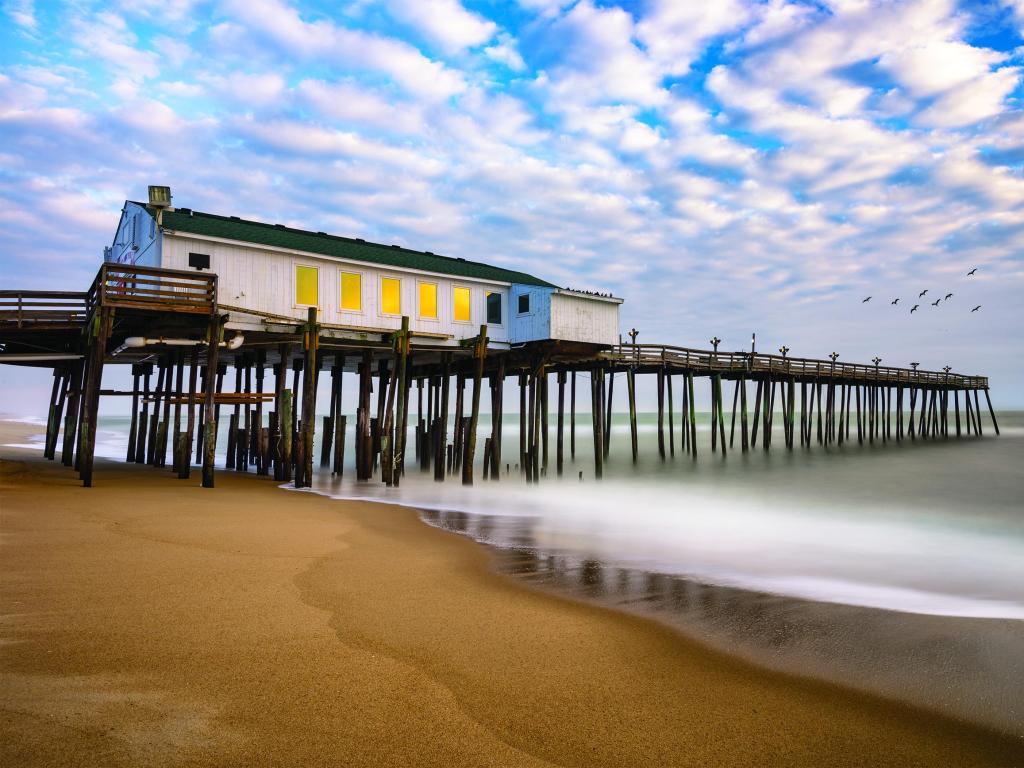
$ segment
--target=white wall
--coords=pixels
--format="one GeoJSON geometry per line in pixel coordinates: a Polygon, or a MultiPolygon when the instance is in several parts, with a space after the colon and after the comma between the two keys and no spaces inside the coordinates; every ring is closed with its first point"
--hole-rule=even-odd
{"type": "Polygon", "coordinates": [[[611,345],[619,342],[619,304],[610,301],[558,293],[551,295],[551,339],[611,345]]]}
{"type": "Polygon", "coordinates": [[[386,315],[380,312],[380,277],[401,278],[401,312],[410,317],[410,328],[415,331],[449,334],[457,339],[475,337],[486,318],[486,291],[502,294],[502,325],[489,325],[488,337],[495,342],[507,342],[509,325],[509,285],[365,265],[324,256],[284,253],[258,247],[193,238],[186,235],[165,234],[162,249],[164,268],[188,270],[188,254],[192,252],[209,254],[212,273],[217,273],[219,303],[299,319],[306,318],[307,307],[295,304],[295,265],[316,267],[319,271],[319,322],[368,328],[396,329],[401,326],[401,315],[386,315]],[[359,273],[362,277],[362,308],[361,312],[341,311],[340,306],[340,275],[341,271],[359,273]],[[429,282],[437,285],[437,319],[419,318],[419,282],[429,282]],[[456,322],[453,318],[453,289],[456,285],[471,289],[471,322],[456,322]]]}

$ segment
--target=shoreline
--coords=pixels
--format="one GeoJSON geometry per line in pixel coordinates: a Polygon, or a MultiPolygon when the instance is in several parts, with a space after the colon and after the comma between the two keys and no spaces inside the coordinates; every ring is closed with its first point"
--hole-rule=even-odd
{"type": "MultiPolygon", "coordinates": [[[[218,490],[205,491],[156,470],[106,463],[97,488],[81,489],[73,472],[23,450],[2,448],[4,605],[3,663],[4,736],[0,752],[10,764],[77,764],[161,764],[175,760],[204,766],[256,760],[315,763],[344,756],[355,764],[780,764],[1001,764],[1024,761],[1021,740],[826,683],[790,678],[703,646],[652,620],[534,590],[494,570],[493,554],[468,539],[427,525],[413,509],[376,502],[343,502],[312,494],[279,494],[273,481],[218,472],[218,490]]],[[[1,425],[5,443],[13,425],[1,425]]]]}

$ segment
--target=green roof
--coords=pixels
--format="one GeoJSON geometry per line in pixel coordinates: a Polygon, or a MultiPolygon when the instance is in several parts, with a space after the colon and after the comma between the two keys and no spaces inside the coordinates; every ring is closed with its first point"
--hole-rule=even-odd
{"type": "Polygon", "coordinates": [[[392,267],[413,269],[468,278],[551,287],[557,287],[550,283],[525,273],[467,260],[412,250],[393,245],[385,245],[354,239],[241,219],[237,217],[227,217],[179,208],[164,211],[162,222],[164,228],[176,232],[189,233],[246,242],[271,247],[283,248],[392,267]]]}

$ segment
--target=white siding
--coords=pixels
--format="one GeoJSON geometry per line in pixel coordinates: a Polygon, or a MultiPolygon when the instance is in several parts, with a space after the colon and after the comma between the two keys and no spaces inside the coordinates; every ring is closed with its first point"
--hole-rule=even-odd
{"type": "Polygon", "coordinates": [[[619,342],[619,307],[618,303],[579,296],[556,293],[551,296],[551,339],[611,345],[619,342]]]}
{"type": "Polygon", "coordinates": [[[371,328],[396,329],[401,325],[401,315],[385,315],[380,310],[380,277],[401,278],[401,313],[409,316],[411,330],[452,335],[457,339],[475,337],[486,318],[486,292],[499,292],[502,296],[502,325],[489,325],[489,338],[496,342],[508,342],[509,316],[509,288],[507,284],[491,283],[361,264],[328,257],[277,252],[264,248],[192,238],[186,235],[166,234],[163,243],[161,267],[188,270],[188,254],[192,252],[209,254],[212,273],[217,273],[219,300],[222,304],[299,319],[305,319],[307,307],[295,304],[295,266],[300,265],[316,267],[319,271],[319,320],[324,323],[371,328]],[[362,311],[341,311],[340,275],[343,271],[362,275],[362,311]],[[437,319],[419,318],[419,282],[435,283],[438,287],[437,319]],[[453,289],[456,285],[471,289],[471,322],[455,322],[453,318],[453,289]]]}

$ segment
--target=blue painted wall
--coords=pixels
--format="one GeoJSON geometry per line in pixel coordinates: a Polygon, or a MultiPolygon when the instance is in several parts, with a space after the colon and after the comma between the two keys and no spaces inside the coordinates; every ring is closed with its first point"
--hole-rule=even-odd
{"type": "Polygon", "coordinates": [[[130,201],[126,201],[117,230],[111,245],[105,252],[104,260],[116,263],[155,267],[161,267],[161,245],[162,235],[153,217],[145,207],[130,201]]]}
{"type": "Polygon", "coordinates": [[[545,340],[551,338],[551,297],[555,290],[554,288],[533,285],[513,284],[510,290],[510,300],[509,313],[511,320],[510,343],[518,344],[530,341],[545,340]],[[530,311],[522,314],[518,312],[520,295],[529,295],[530,311]]]}

